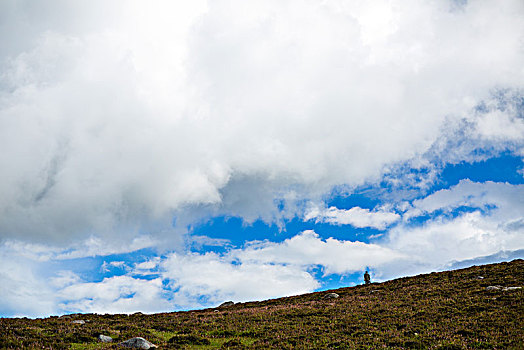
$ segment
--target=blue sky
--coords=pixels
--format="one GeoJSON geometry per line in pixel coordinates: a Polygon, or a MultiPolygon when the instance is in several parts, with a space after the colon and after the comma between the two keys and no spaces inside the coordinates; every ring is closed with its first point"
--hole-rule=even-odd
{"type": "Polygon", "coordinates": [[[348,1],[249,1],[196,1],[184,5],[167,1],[81,1],[73,3],[58,0],[39,4],[9,0],[0,5],[0,34],[5,39],[0,50],[0,296],[0,317],[34,317],[81,312],[113,313],[156,312],[212,307],[226,300],[242,301],[266,299],[359,284],[366,269],[375,281],[524,257],[524,82],[522,40],[524,6],[521,1],[348,1]]]}

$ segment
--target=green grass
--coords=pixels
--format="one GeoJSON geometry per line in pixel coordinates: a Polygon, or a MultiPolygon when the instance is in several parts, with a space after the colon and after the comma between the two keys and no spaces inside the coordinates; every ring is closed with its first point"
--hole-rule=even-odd
{"type": "Polygon", "coordinates": [[[173,332],[159,331],[152,329],[147,330],[152,334],[158,338],[162,339],[163,341],[167,341],[174,336],[178,335],[177,334],[176,332],[173,332]]]}
{"type": "Polygon", "coordinates": [[[524,349],[524,289],[490,291],[485,288],[494,285],[524,287],[524,260],[516,260],[510,263],[494,264],[398,279],[383,283],[337,289],[340,299],[321,300],[328,291],[258,302],[240,303],[220,310],[210,309],[148,315],[106,315],[88,314],[32,320],[23,318],[0,319],[0,349],[40,348],[45,349],[116,349],[118,342],[140,335],[163,349],[376,349],[524,349]],[[97,343],[98,334],[110,335],[115,341],[111,344],[97,343]],[[82,325],[70,324],[75,318],[89,321],[82,325]]]}
{"type": "Polygon", "coordinates": [[[72,342],[70,350],[71,349],[76,350],[85,350],[98,349],[100,348],[100,344],[96,343],[92,344],[73,343],[72,342]]]}
{"type": "Polygon", "coordinates": [[[194,344],[186,345],[182,349],[195,349],[195,350],[199,349],[203,350],[212,349],[220,349],[223,345],[229,341],[235,340],[239,341],[242,345],[247,346],[249,346],[253,344],[256,340],[256,339],[240,337],[241,338],[215,338],[209,339],[211,344],[207,345],[192,345],[194,344]]]}

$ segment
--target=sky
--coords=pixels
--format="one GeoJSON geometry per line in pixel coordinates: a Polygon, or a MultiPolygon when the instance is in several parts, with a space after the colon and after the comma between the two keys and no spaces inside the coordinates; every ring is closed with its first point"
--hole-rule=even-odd
{"type": "Polygon", "coordinates": [[[74,313],[151,313],[213,307],[229,299],[241,303],[361,284],[367,269],[375,282],[423,273],[524,258],[524,4],[521,0],[352,0],[262,1],[218,0],[172,1],[104,0],[52,1],[3,0],[0,6],[0,317],[41,317],[74,313]]]}

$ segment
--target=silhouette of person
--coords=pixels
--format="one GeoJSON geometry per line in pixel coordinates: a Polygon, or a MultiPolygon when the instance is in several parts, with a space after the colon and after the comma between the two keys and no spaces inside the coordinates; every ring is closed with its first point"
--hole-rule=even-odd
{"type": "Polygon", "coordinates": [[[364,278],[365,284],[369,284],[371,283],[370,280],[370,276],[367,270],[364,275],[364,278]]]}

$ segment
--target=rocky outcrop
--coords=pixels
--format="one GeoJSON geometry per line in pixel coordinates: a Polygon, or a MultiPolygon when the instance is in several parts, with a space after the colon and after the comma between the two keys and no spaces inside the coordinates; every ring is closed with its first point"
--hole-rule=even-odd
{"type": "Polygon", "coordinates": [[[218,308],[222,308],[229,307],[235,304],[233,301],[227,301],[223,303],[218,306],[218,308]]]}
{"type": "Polygon", "coordinates": [[[141,337],[135,337],[120,343],[118,345],[123,347],[139,349],[147,349],[156,348],[158,347],[145,339],[141,337]]]}
{"type": "Polygon", "coordinates": [[[334,299],[339,298],[339,294],[335,293],[328,293],[322,297],[323,300],[334,299]]]}
{"type": "Polygon", "coordinates": [[[106,343],[111,342],[113,341],[112,337],[101,334],[98,337],[99,341],[102,342],[106,343]]]}

